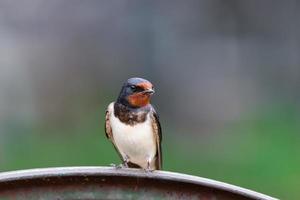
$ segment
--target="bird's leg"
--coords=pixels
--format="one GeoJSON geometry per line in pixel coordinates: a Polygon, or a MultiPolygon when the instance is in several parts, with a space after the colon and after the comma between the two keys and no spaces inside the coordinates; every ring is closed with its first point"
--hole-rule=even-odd
{"type": "Polygon", "coordinates": [[[121,166],[128,168],[128,165],[129,159],[128,155],[126,155],[124,156],[123,165],[121,166]]]}
{"type": "Polygon", "coordinates": [[[143,170],[145,170],[145,172],[151,172],[155,170],[153,169],[151,169],[151,163],[152,159],[149,158],[147,161],[147,168],[143,170]]]}
{"type": "Polygon", "coordinates": [[[113,163],[112,163],[109,165],[117,169],[125,168],[129,168],[128,167],[129,158],[126,154],[123,159],[123,163],[118,165],[117,165],[113,163]]]}

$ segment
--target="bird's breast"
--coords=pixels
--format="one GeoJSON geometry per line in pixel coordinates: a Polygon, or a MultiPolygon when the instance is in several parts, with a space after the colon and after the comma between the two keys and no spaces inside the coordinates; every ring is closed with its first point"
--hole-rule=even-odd
{"type": "MultiPolygon", "coordinates": [[[[109,112],[111,113],[110,120],[114,141],[121,154],[127,155],[131,159],[136,161],[136,163],[141,161],[141,160],[145,161],[149,158],[154,158],[156,153],[156,148],[155,137],[153,131],[152,125],[151,118],[148,113],[144,122],[137,123],[133,125],[131,125],[121,122],[115,115],[114,117],[114,112],[109,112]]],[[[113,111],[113,107],[109,108],[113,111]]]]}

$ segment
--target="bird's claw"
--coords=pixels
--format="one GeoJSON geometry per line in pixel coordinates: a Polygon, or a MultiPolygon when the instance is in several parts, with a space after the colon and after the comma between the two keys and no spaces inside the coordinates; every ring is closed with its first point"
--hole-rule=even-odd
{"type": "Polygon", "coordinates": [[[144,171],[147,173],[152,172],[156,169],[151,169],[150,163],[152,162],[149,160],[147,162],[147,166],[148,167],[144,168],[144,171]]]}
{"type": "Polygon", "coordinates": [[[144,168],[144,170],[146,173],[150,173],[156,170],[154,169],[148,168],[144,168]]]}
{"type": "Polygon", "coordinates": [[[110,166],[115,168],[116,169],[120,169],[125,168],[127,167],[123,164],[121,164],[117,165],[113,163],[111,163],[110,166]]]}
{"type": "Polygon", "coordinates": [[[122,166],[112,163],[111,162],[110,166],[115,168],[116,169],[120,169],[121,167],[122,166]]]}
{"type": "Polygon", "coordinates": [[[108,166],[114,167],[118,166],[117,165],[113,163],[112,163],[108,166]]]}

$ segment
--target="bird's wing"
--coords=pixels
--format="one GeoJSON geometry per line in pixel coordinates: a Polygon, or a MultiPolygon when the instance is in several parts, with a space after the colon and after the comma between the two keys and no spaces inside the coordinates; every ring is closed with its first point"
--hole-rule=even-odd
{"type": "Polygon", "coordinates": [[[107,108],[105,118],[105,133],[107,138],[111,140],[113,137],[112,132],[112,128],[111,128],[109,116],[110,116],[110,112],[107,108]]]}
{"type": "Polygon", "coordinates": [[[162,168],[162,152],[161,148],[162,134],[161,128],[158,116],[154,108],[152,108],[151,118],[152,120],[152,125],[156,141],[157,151],[156,160],[155,165],[157,170],[163,169],[162,168]]]}
{"type": "Polygon", "coordinates": [[[124,161],[124,160],[120,152],[115,143],[113,136],[112,129],[110,123],[110,115],[113,114],[109,108],[111,106],[109,106],[106,111],[105,120],[105,132],[106,136],[112,143],[114,147],[118,153],[122,161],[124,161]]]}

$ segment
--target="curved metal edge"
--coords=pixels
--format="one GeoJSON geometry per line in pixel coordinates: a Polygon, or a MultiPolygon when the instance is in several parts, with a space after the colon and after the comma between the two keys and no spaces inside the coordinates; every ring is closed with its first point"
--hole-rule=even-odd
{"type": "Polygon", "coordinates": [[[0,173],[0,183],[9,181],[30,179],[61,176],[74,176],[79,175],[87,176],[92,175],[113,176],[134,177],[141,178],[145,178],[165,180],[181,182],[190,183],[203,186],[221,190],[255,199],[264,200],[279,200],[277,199],[254,191],[218,181],[200,177],[179,173],[174,172],[164,171],[145,172],[144,170],[136,169],[116,169],[112,167],[102,167],[86,166],[84,167],[64,167],[42,168],[24,170],[20,170],[0,173]]]}

